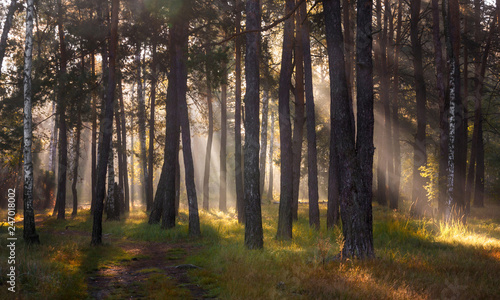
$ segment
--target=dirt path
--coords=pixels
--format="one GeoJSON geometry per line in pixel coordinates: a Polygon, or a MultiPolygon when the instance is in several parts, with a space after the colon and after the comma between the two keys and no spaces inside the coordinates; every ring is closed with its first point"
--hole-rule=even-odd
{"type": "Polygon", "coordinates": [[[169,282],[169,286],[175,289],[181,288],[184,294],[181,298],[186,299],[186,292],[189,299],[205,299],[206,291],[192,282],[187,274],[188,269],[196,268],[196,266],[184,264],[183,262],[185,258],[199,250],[191,245],[185,244],[169,244],[165,243],[130,241],[132,242],[120,243],[118,246],[132,256],[132,260],[127,261],[122,264],[101,269],[90,275],[87,280],[89,295],[92,299],[123,298],[134,299],[144,299],[150,297],[148,291],[139,287],[146,283],[151,276],[158,274],[167,276],[173,282],[169,282]]]}
{"type": "MultiPolygon", "coordinates": [[[[167,291],[167,299],[205,299],[208,292],[193,282],[188,275],[188,271],[198,267],[184,262],[187,256],[195,254],[202,248],[186,243],[169,243],[134,241],[122,241],[105,233],[105,238],[128,254],[130,258],[94,271],[87,276],[88,295],[92,299],[149,299],[154,298],[148,288],[154,288],[158,292],[167,291]],[[147,284],[153,276],[157,276],[161,280],[147,284]]],[[[51,231],[51,234],[63,236],[86,236],[90,237],[90,233],[82,231],[66,229],[51,231]]]]}

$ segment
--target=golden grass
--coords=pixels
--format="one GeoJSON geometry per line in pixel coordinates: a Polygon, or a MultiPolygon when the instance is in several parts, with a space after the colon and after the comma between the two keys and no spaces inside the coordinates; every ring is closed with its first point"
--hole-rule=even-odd
{"type": "MultiPolygon", "coordinates": [[[[276,233],[278,205],[263,205],[264,250],[249,250],[243,246],[244,226],[238,223],[234,209],[228,213],[200,211],[202,239],[190,239],[187,230],[187,211],[181,211],[176,228],[163,231],[159,225],[148,225],[145,212],[134,212],[119,222],[104,222],[104,233],[110,237],[103,247],[93,248],[89,246],[91,222],[88,212],[82,212],[76,218],[61,222],[49,216],[39,228],[42,245],[28,248],[18,240],[18,295],[27,299],[79,299],[88,297],[87,278],[97,270],[130,262],[131,255],[120,247],[120,243],[137,241],[170,242],[196,246],[201,249],[195,254],[180,248],[173,248],[165,252],[165,260],[176,260],[188,255],[186,262],[202,267],[188,272],[193,280],[205,288],[209,296],[227,299],[414,299],[455,298],[463,299],[494,298],[500,294],[500,287],[494,274],[500,274],[500,219],[493,215],[483,216],[484,210],[474,210],[467,226],[457,223],[445,224],[431,220],[416,220],[384,208],[374,207],[374,239],[377,259],[365,262],[356,260],[340,261],[331,259],[340,251],[342,240],[341,229],[327,230],[323,218],[320,232],[310,228],[307,219],[307,205],[300,205],[299,220],[294,225],[292,241],[279,241],[274,238],[276,233]],[[74,235],[65,234],[67,225],[74,235]]],[[[182,298],[189,294],[185,288],[172,285],[172,280],[151,268],[144,268],[150,279],[136,287],[150,294],[151,298],[182,298]]],[[[5,287],[6,253],[0,252],[1,286],[5,287]]],[[[118,290],[111,298],[127,297],[126,290],[118,290]]],[[[1,227],[0,239],[5,241],[7,228],[1,227]]],[[[0,292],[1,299],[9,296],[3,288],[0,292]]],[[[325,216],[325,205],[321,205],[321,214],[325,216]]]]}

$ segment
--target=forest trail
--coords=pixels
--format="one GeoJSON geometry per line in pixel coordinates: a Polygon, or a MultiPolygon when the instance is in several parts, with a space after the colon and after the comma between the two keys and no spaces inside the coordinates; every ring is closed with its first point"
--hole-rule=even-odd
{"type": "Polygon", "coordinates": [[[149,297],[148,291],[139,289],[140,284],[146,282],[155,275],[159,280],[162,276],[167,276],[170,283],[167,288],[181,291],[174,291],[172,296],[179,298],[203,299],[206,291],[191,281],[187,273],[187,270],[198,267],[187,264],[183,264],[184,259],[189,255],[197,251],[197,249],[191,245],[185,244],[175,244],[152,242],[135,242],[120,243],[118,246],[134,257],[129,261],[124,261],[120,264],[114,266],[103,268],[90,275],[87,279],[89,296],[93,299],[104,299],[116,297],[117,290],[120,293],[119,298],[140,299],[144,299],[149,297]]]}
{"type": "MultiPolygon", "coordinates": [[[[88,296],[92,299],[149,299],[167,296],[168,299],[205,299],[208,292],[192,281],[188,274],[188,270],[200,268],[194,265],[184,263],[186,257],[197,253],[202,248],[188,243],[174,243],[152,242],[119,239],[109,234],[104,234],[104,243],[109,243],[123,254],[118,256],[123,258],[94,269],[86,274],[86,279],[88,290],[88,296]],[[154,296],[150,293],[153,288],[159,295],[154,296]]],[[[90,233],[66,228],[66,230],[49,231],[64,238],[86,236],[90,237],[90,233]]]]}

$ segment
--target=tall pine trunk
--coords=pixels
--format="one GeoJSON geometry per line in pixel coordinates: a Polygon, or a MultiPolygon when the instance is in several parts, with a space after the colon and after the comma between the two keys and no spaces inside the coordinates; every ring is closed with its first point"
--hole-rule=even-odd
{"type": "Polygon", "coordinates": [[[131,205],[131,199],[129,187],[128,172],[128,165],[127,160],[128,162],[127,147],[127,131],[125,115],[125,110],[123,97],[121,76],[120,78],[119,86],[120,116],[121,121],[120,123],[122,127],[121,130],[121,150],[122,154],[123,174],[123,183],[125,208],[124,209],[126,212],[130,211],[131,205]]]}
{"type": "Polygon", "coordinates": [[[105,110],[101,124],[101,130],[102,139],[100,139],[100,145],[98,170],[96,188],[96,199],[95,208],[93,214],[93,223],[91,245],[102,245],[102,225],[103,203],[105,195],[106,165],[107,167],[113,131],[113,105],[115,96],[116,70],[116,60],[118,44],[118,22],[119,0],[112,0],[111,13],[109,59],[109,73],[105,106],[105,110]]]}
{"type": "Polygon", "coordinates": [[[294,220],[298,220],[298,203],[300,183],[300,176],[302,153],[303,130],[305,121],[304,110],[304,63],[304,58],[301,40],[302,21],[298,13],[295,14],[296,22],[296,26],[295,24],[296,31],[294,55],[295,63],[295,114],[293,132],[292,150],[293,154],[293,165],[292,169],[293,175],[293,186],[292,184],[293,204],[292,214],[294,220]]]}
{"type": "Polygon", "coordinates": [[[58,96],[58,100],[59,130],[60,130],[59,137],[59,157],[58,180],[57,196],[56,201],[57,215],[57,219],[65,219],[66,195],[66,188],[67,166],[68,162],[67,155],[67,135],[65,111],[66,109],[65,101],[66,91],[66,83],[67,55],[63,22],[63,9],[61,0],[57,0],[58,13],[57,22],[59,39],[60,55],[59,87],[58,96]]]}
{"type": "Polygon", "coordinates": [[[373,154],[373,98],[371,46],[371,7],[370,2],[358,1],[357,59],[357,66],[358,124],[358,136],[356,145],[354,116],[351,110],[351,100],[349,96],[347,81],[345,70],[343,37],[341,29],[341,19],[340,0],[326,0],[324,4],[326,33],[330,73],[331,112],[333,122],[331,138],[335,140],[335,147],[339,165],[343,173],[339,180],[340,209],[342,216],[344,243],[341,253],[343,257],[369,258],[374,256],[372,231],[371,208],[371,189],[373,154]]]}
{"type": "Polygon", "coordinates": [[[148,187],[148,178],[146,146],[146,115],[145,102],[143,90],[142,74],[141,69],[142,64],[141,59],[141,45],[138,41],[135,55],[135,59],[137,71],[137,79],[136,77],[138,88],[137,92],[138,96],[138,123],[139,129],[140,151],[141,174],[142,184],[143,188],[141,192],[142,197],[145,202],[147,211],[150,211],[152,206],[152,197],[150,197],[148,187]]]}
{"type": "Polygon", "coordinates": [[[148,159],[148,178],[147,187],[148,191],[147,193],[151,198],[151,207],[153,204],[153,189],[154,169],[153,165],[154,157],[154,151],[155,129],[155,114],[156,98],[157,72],[157,46],[155,38],[153,38],[152,45],[152,49],[151,84],[150,107],[149,130],[149,136],[148,159]]]}
{"type": "Polygon", "coordinates": [[[423,62],[422,45],[419,36],[419,25],[421,5],[421,0],[411,0],[410,5],[411,13],[410,30],[410,34],[413,56],[413,66],[414,70],[417,116],[417,132],[415,136],[415,141],[413,145],[414,156],[413,159],[413,175],[412,202],[411,213],[418,216],[422,215],[424,209],[427,204],[427,196],[424,187],[426,180],[422,177],[420,168],[425,166],[427,162],[426,141],[426,88],[424,75],[423,62]]]}
{"type": "Polygon", "coordinates": [[[208,135],[206,148],[205,159],[204,179],[203,184],[203,209],[209,211],[209,202],[210,198],[209,195],[210,179],[211,157],[211,153],[213,137],[213,113],[212,94],[210,78],[210,72],[208,68],[208,62],[207,60],[206,73],[207,95],[208,119],[208,135]]]}
{"type": "MultiPolygon", "coordinates": [[[[476,100],[475,107],[474,132],[473,141],[473,148],[476,142],[477,143],[475,157],[476,155],[476,165],[474,200],[474,207],[484,207],[484,178],[485,174],[484,157],[484,151],[483,130],[482,125],[483,121],[482,106],[481,100],[482,96],[482,88],[483,88],[488,56],[491,46],[492,39],[494,35],[500,27],[500,1],[497,0],[497,8],[496,25],[494,20],[490,26],[490,31],[485,48],[483,52],[477,79],[477,84],[475,88],[475,96],[476,100]]],[[[473,177],[470,172],[469,176],[473,177]]],[[[472,158],[471,163],[472,165],[472,158]]]]}
{"type": "Polygon", "coordinates": [[[304,64],[305,93],[306,101],[307,142],[308,175],[309,214],[309,222],[310,226],[319,229],[320,227],[320,217],[318,199],[319,199],[318,190],[317,148],[316,139],[316,123],[312,76],[312,64],[310,48],[309,31],[309,23],[307,19],[307,6],[305,2],[299,9],[301,31],[300,42],[302,43],[304,64]]]}
{"type": "MultiPolygon", "coordinates": [[[[236,208],[238,216],[238,223],[245,223],[245,207],[243,186],[242,161],[241,125],[241,117],[242,113],[241,108],[241,52],[242,52],[241,45],[241,38],[237,37],[235,41],[235,115],[235,166],[236,208]]],[[[239,34],[241,30],[241,13],[242,7],[240,0],[236,0],[236,34],[239,34]]]]}
{"type": "Polygon", "coordinates": [[[220,162],[219,199],[219,210],[225,212],[227,211],[226,178],[227,169],[226,165],[227,153],[227,95],[227,74],[226,65],[224,62],[222,66],[223,72],[223,82],[221,86],[221,131],[220,162]]]}
{"type": "Polygon", "coordinates": [[[245,78],[247,88],[245,98],[245,127],[244,174],[245,222],[245,244],[248,249],[259,249],[263,248],[263,234],[261,208],[261,202],[259,180],[259,129],[260,125],[259,120],[259,106],[260,102],[259,95],[260,78],[259,71],[260,47],[261,9],[259,0],[247,0],[246,5],[246,12],[247,18],[246,22],[247,30],[255,32],[246,34],[245,78]]]}
{"type": "Polygon", "coordinates": [[[76,128],[76,134],[74,138],[74,153],[72,185],[71,185],[73,200],[73,207],[72,216],[77,216],[78,204],[77,185],[78,177],[79,161],[80,155],[81,133],[82,122],[81,117],[81,112],[80,114],[81,108],[79,104],[77,107],[78,112],[76,128]]]}
{"type": "Polygon", "coordinates": [[[270,131],[271,129],[270,138],[269,163],[270,167],[269,168],[269,183],[267,195],[268,202],[271,203],[273,200],[274,175],[273,169],[274,161],[273,163],[274,149],[274,132],[275,116],[274,112],[271,113],[271,116],[270,131]]]}
{"type": "Polygon", "coordinates": [[[187,62],[189,31],[189,18],[186,16],[191,16],[192,1],[183,1],[178,20],[178,28],[179,40],[176,44],[176,61],[179,65],[175,67],[176,73],[176,96],[179,114],[179,120],[182,131],[182,145],[185,170],[185,177],[189,211],[189,236],[197,236],[201,235],[196,190],[194,179],[194,165],[191,146],[191,137],[189,124],[188,109],[186,100],[187,86],[187,62]]]}
{"type": "MultiPolygon", "coordinates": [[[[280,197],[279,214],[277,236],[278,239],[292,239],[292,222],[293,218],[292,214],[293,204],[293,169],[292,140],[292,133],[290,115],[290,87],[292,72],[292,60],[293,40],[294,18],[290,17],[285,21],[284,28],[282,54],[281,67],[279,83],[279,118],[280,140],[281,166],[281,184],[280,197]]],[[[285,13],[287,14],[293,10],[295,0],[286,0],[286,6],[285,13]]]]}
{"type": "MultiPolygon", "coordinates": [[[[96,101],[97,103],[97,98],[95,94],[92,94],[92,109],[91,114],[92,122],[91,145],[91,213],[93,213],[95,206],[96,197],[96,193],[95,189],[96,187],[97,165],[97,106],[96,101]]],[[[95,56],[94,52],[91,52],[91,68],[92,78],[95,78],[95,56]]]]}
{"type": "Polygon", "coordinates": [[[26,14],[26,31],[25,42],[24,65],[24,115],[23,122],[24,126],[23,149],[23,160],[24,180],[23,199],[24,205],[23,238],[27,244],[39,244],[39,237],[36,232],[35,223],[35,216],[33,206],[33,186],[34,180],[32,154],[32,135],[33,131],[32,124],[32,82],[31,78],[32,74],[33,29],[34,7],[34,0],[28,0],[26,14]]]}
{"type": "MultiPolygon", "coordinates": [[[[167,104],[166,108],[167,112],[166,137],[164,160],[164,165],[160,180],[164,177],[165,182],[159,183],[157,191],[157,208],[163,201],[162,208],[162,228],[171,228],[175,227],[176,213],[175,205],[176,193],[175,183],[177,170],[176,165],[179,159],[179,141],[180,137],[179,126],[179,86],[181,78],[180,76],[182,65],[184,46],[181,42],[185,39],[181,21],[178,15],[175,19],[169,39],[169,47],[171,51],[170,60],[171,69],[169,75],[169,84],[167,93],[167,104]]],[[[151,215],[153,218],[153,211],[151,215]]]]}

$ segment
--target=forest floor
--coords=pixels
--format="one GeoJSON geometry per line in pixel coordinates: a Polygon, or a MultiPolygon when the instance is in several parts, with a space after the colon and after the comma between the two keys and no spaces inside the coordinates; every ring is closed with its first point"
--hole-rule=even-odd
{"type": "MultiPolygon", "coordinates": [[[[123,217],[121,221],[104,222],[104,244],[99,247],[90,247],[91,218],[88,210],[81,211],[77,217],[68,216],[67,220],[57,220],[47,214],[38,214],[36,219],[42,245],[27,248],[22,241],[22,227],[15,232],[18,237],[16,252],[17,290],[15,295],[7,291],[7,252],[2,245],[0,256],[0,299],[203,299],[208,298],[231,299],[431,299],[493,299],[500,295],[500,287],[496,274],[500,274],[500,205],[488,204],[486,208],[474,209],[467,225],[454,224],[449,227],[433,219],[415,220],[405,214],[374,206],[374,240],[377,259],[365,262],[354,260],[341,261],[330,259],[337,254],[341,246],[342,236],[339,229],[326,230],[324,218],[319,233],[308,226],[306,205],[300,205],[299,220],[294,224],[293,241],[275,241],[278,205],[263,205],[264,251],[247,251],[243,244],[245,226],[238,224],[235,213],[200,212],[202,237],[197,239],[188,238],[187,229],[188,214],[181,210],[176,229],[164,230],[158,225],[148,225],[146,213],[138,211],[123,217]]],[[[6,223],[0,225],[0,244],[5,245],[7,236],[6,223]]],[[[321,204],[321,213],[325,216],[326,205],[321,204]]],[[[23,225],[19,218],[16,225],[23,225]]]]}

